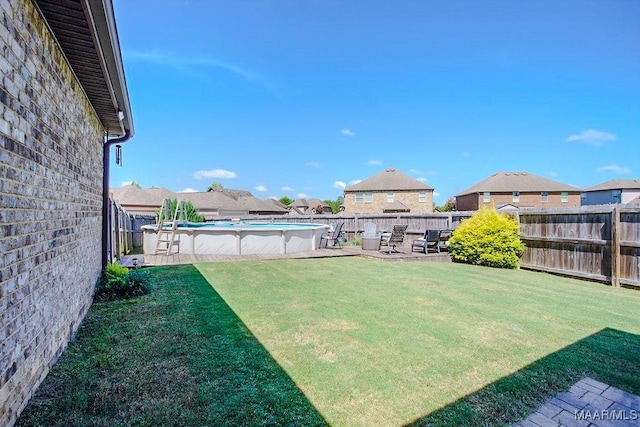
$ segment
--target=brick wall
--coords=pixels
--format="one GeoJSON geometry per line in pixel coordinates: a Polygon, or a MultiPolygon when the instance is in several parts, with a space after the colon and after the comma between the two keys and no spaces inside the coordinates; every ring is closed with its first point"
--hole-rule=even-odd
{"type": "MultiPolygon", "coordinates": [[[[382,192],[372,192],[372,202],[360,202],[356,203],[355,198],[355,193],[351,192],[345,193],[344,198],[345,213],[383,213],[383,209],[389,204],[387,200],[387,191],[382,192]]],[[[394,201],[399,202],[408,207],[411,213],[428,213],[433,212],[433,191],[426,191],[426,198],[425,202],[419,202],[419,193],[415,191],[393,191],[394,201]]]]}
{"type": "Polygon", "coordinates": [[[490,202],[484,203],[484,195],[475,193],[456,197],[456,208],[461,211],[476,210],[483,206],[497,206],[503,204],[510,204],[516,206],[529,207],[553,208],[558,207],[573,207],[581,205],[581,193],[569,193],[567,202],[561,202],[561,192],[549,192],[547,202],[542,202],[541,192],[534,192],[530,193],[520,192],[519,202],[513,202],[513,193],[498,193],[492,192],[490,195],[490,202]]]}
{"type": "Polygon", "coordinates": [[[91,304],[95,284],[101,271],[102,126],[30,0],[0,0],[0,181],[0,425],[12,425],[32,394],[66,346],[91,304]]]}

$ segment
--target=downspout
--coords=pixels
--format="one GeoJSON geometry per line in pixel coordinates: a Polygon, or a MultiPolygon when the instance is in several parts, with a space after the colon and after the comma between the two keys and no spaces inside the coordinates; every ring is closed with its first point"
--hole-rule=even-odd
{"type": "Polygon", "coordinates": [[[102,269],[104,270],[112,256],[111,243],[111,235],[110,230],[111,226],[109,212],[109,181],[110,159],[110,149],[112,145],[127,142],[131,137],[131,133],[129,129],[126,129],[124,136],[105,141],[103,145],[103,194],[102,223],[102,269]]]}

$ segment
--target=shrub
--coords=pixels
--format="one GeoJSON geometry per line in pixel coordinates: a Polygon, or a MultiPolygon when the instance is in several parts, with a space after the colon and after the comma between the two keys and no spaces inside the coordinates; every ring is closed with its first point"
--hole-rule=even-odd
{"type": "Polygon", "coordinates": [[[129,298],[146,294],[149,290],[147,283],[147,276],[141,269],[137,268],[131,271],[125,267],[114,263],[109,263],[105,269],[99,282],[97,289],[97,294],[99,298],[108,299],[129,298]]]}
{"type": "Polygon", "coordinates": [[[519,260],[523,253],[524,247],[519,237],[519,228],[516,222],[508,215],[499,213],[493,208],[482,208],[470,218],[462,222],[449,241],[449,253],[454,261],[487,266],[505,268],[518,268],[519,260]]]}

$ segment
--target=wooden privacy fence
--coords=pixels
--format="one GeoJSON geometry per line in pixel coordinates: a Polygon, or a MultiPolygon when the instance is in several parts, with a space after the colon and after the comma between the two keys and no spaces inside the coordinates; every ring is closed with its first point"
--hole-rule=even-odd
{"type": "Polygon", "coordinates": [[[111,261],[118,259],[123,255],[129,254],[137,246],[142,246],[143,242],[143,238],[141,226],[155,223],[155,215],[133,215],[129,213],[113,200],[109,199],[109,210],[111,230],[111,236],[110,240],[111,250],[111,261]]]}
{"type": "Polygon", "coordinates": [[[393,230],[393,225],[407,225],[407,236],[422,236],[427,229],[455,229],[462,219],[470,217],[474,212],[435,212],[431,213],[410,214],[412,213],[392,214],[333,214],[282,216],[259,216],[243,217],[244,220],[251,221],[296,222],[326,224],[344,222],[343,232],[349,241],[363,233],[365,222],[372,222],[376,224],[376,230],[380,232],[393,230]]]}
{"type": "Polygon", "coordinates": [[[626,285],[631,286],[640,286],[640,208],[621,205],[603,205],[574,208],[550,209],[522,209],[515,214],[520,226],[521,238],[526,246],[520,265],[526,268],[609,282],[614,286],[626,285]]]}

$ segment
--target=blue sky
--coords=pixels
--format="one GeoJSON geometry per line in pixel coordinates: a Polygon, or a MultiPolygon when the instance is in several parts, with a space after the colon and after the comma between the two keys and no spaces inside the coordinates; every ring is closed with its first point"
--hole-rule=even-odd
{"type": "Polygon", "coordinates": [[[204,191],[214,181],[226,187],[251,191],[257,197],[314,197],[335,200],[344,188],[391,166],[434,187],[437,205],[497,171],[525,171],[583,188],[614,178],[640,178],[640,0],[439,1],[248,0],[113,0],[136,133],[124,147],[124,167],[111,167],[111,187],[134,181],[145,187],[204,191]]]}

